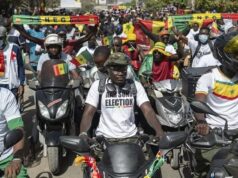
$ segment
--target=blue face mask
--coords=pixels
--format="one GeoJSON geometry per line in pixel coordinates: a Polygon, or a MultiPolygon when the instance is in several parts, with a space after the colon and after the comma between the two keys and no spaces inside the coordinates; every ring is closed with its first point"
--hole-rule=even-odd
{"type": "Polygon", "coordinates": [[[208,35],[202,34],[200,34],[199,37],[199,41],[204,44],[207,43],[208,39],[208,35]]]}

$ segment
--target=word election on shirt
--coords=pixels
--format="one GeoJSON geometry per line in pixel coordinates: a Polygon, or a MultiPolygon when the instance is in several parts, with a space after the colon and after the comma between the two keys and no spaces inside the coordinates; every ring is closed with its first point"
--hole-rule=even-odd
{"type": "Polygon", "coordinates": [[[107,92],[106,94],[105,101],[105,107],[108,108],[129,108],[133,107],[133,103],[134,97],[133,99],[133,94],[127,93],[118,93],[114,95],[110,93],[107,92]]]}

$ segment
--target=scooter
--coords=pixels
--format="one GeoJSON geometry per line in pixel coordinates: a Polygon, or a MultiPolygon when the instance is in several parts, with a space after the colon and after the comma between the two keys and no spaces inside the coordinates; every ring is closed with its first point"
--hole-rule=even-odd
{"type": "Polygon", "coordinates": [[[185,142],[187,135],[185,132],[172,132],[164,135],[160,140],[159,144],[157,145],[160,149],[157,154],[155,158],[146,159],[143,151],[142,150],[143,146],[153,144],[147,135],[138,136],[139,144],[133,143],[122,143],[108,144],[103,137],[96,137],[95,141],[89,141],[89,142],[82,137],[68,136],[61,136],[60,139],[62,146],[73,151],[78,155],[75,159],[75,162],[80,164],[83,169],[83,178],[126,178],[148,178],[150,177],[157,178],[161,167],[164,163],[168,153],[173,149],[185,142]],[[96,162],[95,158],[89,153],[96,147],[97,147],[98,143],[104,147],[102,159],[96,162]]]}
{"type": "MultiPolygon", "coordinates": [[[[19,142],[23,137],[23,131],[19,129],[15,129],[13,130],[12,130],[6,133],[6,135],[5,135],[3,140],[4,146],[4,148],[0,154],[0,157],[4,152],[5,151],[13,146],[19,142]]],[[[4,175],[4,170],[0,170],[0,177],[3,177],[4,175]]]]}
{"type": "Polygon", "coordinates": [[[49,60],[43,63],[40,79],[32,81],[28,84],[31,89],[36,91],[35,95],[36,101],[36,119],[37,117],[39,131],[43,134],[44,138],[44,151],[43,153],[45,157],[48,155],[49,170],[55,175],[60,173],[60,166],[63,153],[63,150],[59,142],[59,137],[63,135],[75,135],[74,123],[74,119],[75,99],[74,90],[79,87],[80,83],[79,80],[70,80],[68,72],[64,74],[64,68],[59,68],[65,65],[64,61],[55,59],[57,60],[49,60]]]}
{"type": "Polygon", "coordinates": [[[234,130],[228,130],[228,124],[226,119],[222,117],[211,109],[208,105],[202,102],[198,101],[194,101],[192,102],[191,103],[191,107],[195,112],[200,113],[210,114],[218,117],[224,120],[225,122],[224,128],[215,128],[206,136],[200,136],[196,134],[191,134],[189,138],[190,145],[195,148],[200,149],[211,149],[215,146],[220,146],[221,148],[214,156],[210,165],[210,169],[207,175],[207,178],[222,178],[231,177],[235,178],[238,177],[238,141],[237,143],[238,137],[238,129],[234,130]]]}
{"type": "MultiPolygon", "coordinates": [[[[182,85],[181,80],[175,80],[169,79],[158,82],[151,82],[150,79],[151,73],[142,73],[147,78],[147,82],[150,83],[150,89],[154,94],[150,95],[152,100],[153,106],[155,110],[157,118],[161,124],[164,131],[170,132],[174,132],[178,131],[185,130],[191,127],[190,124],[193,120],[193,115],[190,108],[189,104],[185,97],[181,93],[182,89],[182,85]]],[[[177,148],[172,151],[170,158],[170,164],[173,169],[179,169],[181,161],[181,156],[185,150],[184,151],[182,146],[181,148],[177,148]]]]}

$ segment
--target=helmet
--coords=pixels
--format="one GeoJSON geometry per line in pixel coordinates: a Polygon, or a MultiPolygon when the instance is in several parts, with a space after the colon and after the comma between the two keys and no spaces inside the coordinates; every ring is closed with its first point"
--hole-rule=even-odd
{"type": "Polygon", "coordinates": [[[236,32],[233,32],[219,36],[216,40],[214,44],[214,57],[218,59],[223,66],[228,69],[235,73],[237,73],[238,69],[238,31],[234,31],[236,32]]]}
{"type": "Polygon", "coordinates": [[[62,39],[56,34],[49,34],[45,39],[44,45],[45,47],[46,48],[51,45],[59,45],[62,49],[63,44],[62,39]]]}

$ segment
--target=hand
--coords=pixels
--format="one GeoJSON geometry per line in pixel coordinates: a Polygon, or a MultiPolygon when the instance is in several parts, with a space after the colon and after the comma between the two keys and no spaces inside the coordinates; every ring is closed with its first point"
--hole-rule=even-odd
{"type": "Polygon", "coordinates": [[[10,178],[16,178],[17,176],[20,172],[21,167],[22,165],[21,160],[12,160],[10,164],[6,167],[4,173],[5,171],[5,176],[3,177],[10,178]]]}
{"type": "Polygon", "coordinates": [[[24,92],[24,86],[22,85],[20,85],[18,89],[18,96],[21,97],[23,96],[24,92]]]}
{"type": "Polygon", "coordinates": [[[203,135],[207,135],[208,134],[210,129],[207,123],[205,122],[200,122],[196,125],[195,129],[199,134],[203,135]]]}

